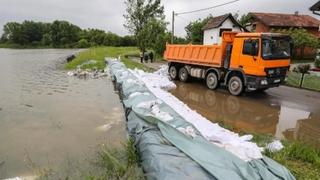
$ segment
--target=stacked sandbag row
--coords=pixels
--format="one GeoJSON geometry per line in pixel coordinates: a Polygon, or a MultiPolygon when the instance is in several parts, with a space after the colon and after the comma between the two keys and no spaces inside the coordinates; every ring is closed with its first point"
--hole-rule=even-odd
{"type": "Polygon", "coordinates": [[[155,100],[156,98],[150,93],[146,87],[139,83],[135,77],[127,70],[123,64],[109,59],[108,63],[108,67],[110,71],[111,78],[115,83],[116,88],[119,92],[120,97],[123,101],[126,112],[127,127],[129,135],[134,138],[135,143],[142,161],[141,163],[147,179],[159,179],[163,180],[170,179],[216,179],[208,173],[198,164],[164,138],[156,125],[145,121],[132,111],[132,106],[135,102],[131,101],[155,100]],[[136,100],[133,100],[134,96],[136,100]]]}
{"type": "Polygon", "coordinates": [[[120,61],[108,60],[108,66],[112,79],[115,83],[126,110],[127,124],[129,135],[133,137],[142,160],[142,166],[146,174],[147,179],[295,179],[288,170],[274,161],[266,157],[249,161],[245,161],[226,150],[211,143],[203,137],[195,127],[184,119],[174,110],[151,92],[144,83],[131,72],[120,61]]]}

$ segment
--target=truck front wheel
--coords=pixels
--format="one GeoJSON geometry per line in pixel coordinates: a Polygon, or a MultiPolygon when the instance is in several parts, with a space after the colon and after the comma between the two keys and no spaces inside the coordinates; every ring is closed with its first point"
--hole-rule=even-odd
{"type": "Polygon", "coordinates": [[[241,95],[244,90],[244,84],[242,80],[239,76],[232,76],[229,81],[228,84],[228,89],[230,93],[231,94],[237,96],[241,95]]]}
{"type": "Polygon", "coordinates": [[[170,65],[169,71],[169,75],[172,80],[176,80],[178,76],[178,74],[176,66],[172,65],[171,67],[170,65]]]}
{"type": "Polygon", "coordinates": [[[188,80],[189,76],[187,69],[184,67],[182,67],[179,71],[179,77],[180,81],[185,82],[188,80]]]}
{"type": "Polygon", "coordinates": [[[218,86],[218,78],[216,74],[217,73],[211,72],[206,76],[206,84],[209,89],[213,90],[217,88],[218,86]]]}

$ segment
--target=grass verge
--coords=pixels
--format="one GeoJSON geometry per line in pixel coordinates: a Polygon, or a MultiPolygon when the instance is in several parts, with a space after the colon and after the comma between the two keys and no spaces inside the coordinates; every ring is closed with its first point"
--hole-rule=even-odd
{"type": "MultiPolygon", "coordinates": [[[[302,87],[308,89],[320,91],[320,77],[319,77],[315,75],[310,74],[306,74],[303,82],[302,87]]],[[[299,73],[293,72],[289,72],[286,84],[290,86],[299,87],[300,82],[301,78],[301,74],[299,73]]]]}
{"type": "Polygon", "coordinates": [[[265,155],[273,159],[288,168],[293,174],[297,179],[316,180],[320,179],[320,150],[317,149],[308,145],[299,142],[285,141],[286,140],[282,141],[282,142],[285,148],[278,152],[273,153],[268,151],[265,152],[265,155]]]}
{"type": "Polygon", "coordinates": [[[139,50],[135,47],[94,47],[80,52],[74,60],[66,64],[65,68],[69,70],[74,69],[75,69],[80,65],[91,60],[95,60],[98,62],[95,64],[88,64],[81,67],[83,69],[91,69],[95,68],[100,69],[104,69],[106,65],[105,62],[105,57],[112,57],[116,58],[120,56],[122,61],[128,68],[132,69],[136,68],[141,69],[147,71],[152,71],[153,69],[147,67],[142,64],[139,63],[128,58],[128,57],[133,56],[139,56],[139,50]]]}
{"type": "MultiPolygon", "coordinates": [[[[320,150],[315,147],[297,141],[281,140],[282,144],[285,145],[283,149],[277,152],[272,152],[265,150],[263,154],[268,157],[278,162],[290,170],[293,175],[298,179],[307,180],[316,180],[320,179],[320,150]]],[[[265,147],[267,144],[272,142],[274,138],[271,134],[261,134],[249,132],[253,137],[252,141],[256,143],[259,147],[265,147]]],[[[233,131],[233,127],[226,124],[222,122],[218,122],[220,126],[233,131]]],[[[241,136],[242,135],[247,133],[240,132],[241,136]]]]}

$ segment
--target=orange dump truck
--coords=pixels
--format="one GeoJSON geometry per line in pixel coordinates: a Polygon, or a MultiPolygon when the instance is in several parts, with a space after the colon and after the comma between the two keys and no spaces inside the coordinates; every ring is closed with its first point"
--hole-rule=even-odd
{"type": "Polygon", "coordinates": [[[169,63],[169,74],[172,79],[178,79],[184,82],[188,81],[189,77],[193,77],[205,79],[206,84],[209,89],[216,89],[220,85],[226,86],[232,95],[239,95],[244,91],[265,90],[271,87],[276,87],[285,81],[286,74],[290,64],[292,41],[290,36],[276,33],[248,33],[224,32],[222,36],[222,41],[221,45],[191,45],[167,44],[164,56],[169,63]]]}

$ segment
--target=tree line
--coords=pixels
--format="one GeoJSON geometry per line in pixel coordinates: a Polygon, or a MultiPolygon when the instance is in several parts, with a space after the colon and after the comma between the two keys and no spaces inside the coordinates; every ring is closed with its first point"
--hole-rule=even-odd
{"type": "Polygon", "coordinates": [[[28,47],[43,47],[66,48],[84,48],[94,46],[136,46],[136,41],[135,37],[131,36],[123,36],[123,37],[111,32],[106,32],[102,30],[96,29],[83,29],[69,22],[65,21],[61,21],[57,20],[51,23],[47,23],[30,21],[27,20],[21,23],[13,22],[9,22],[3,26],[3,31],[4,31],[0,39],[0,44],[14,44],[19,46],[28,47]]]}

